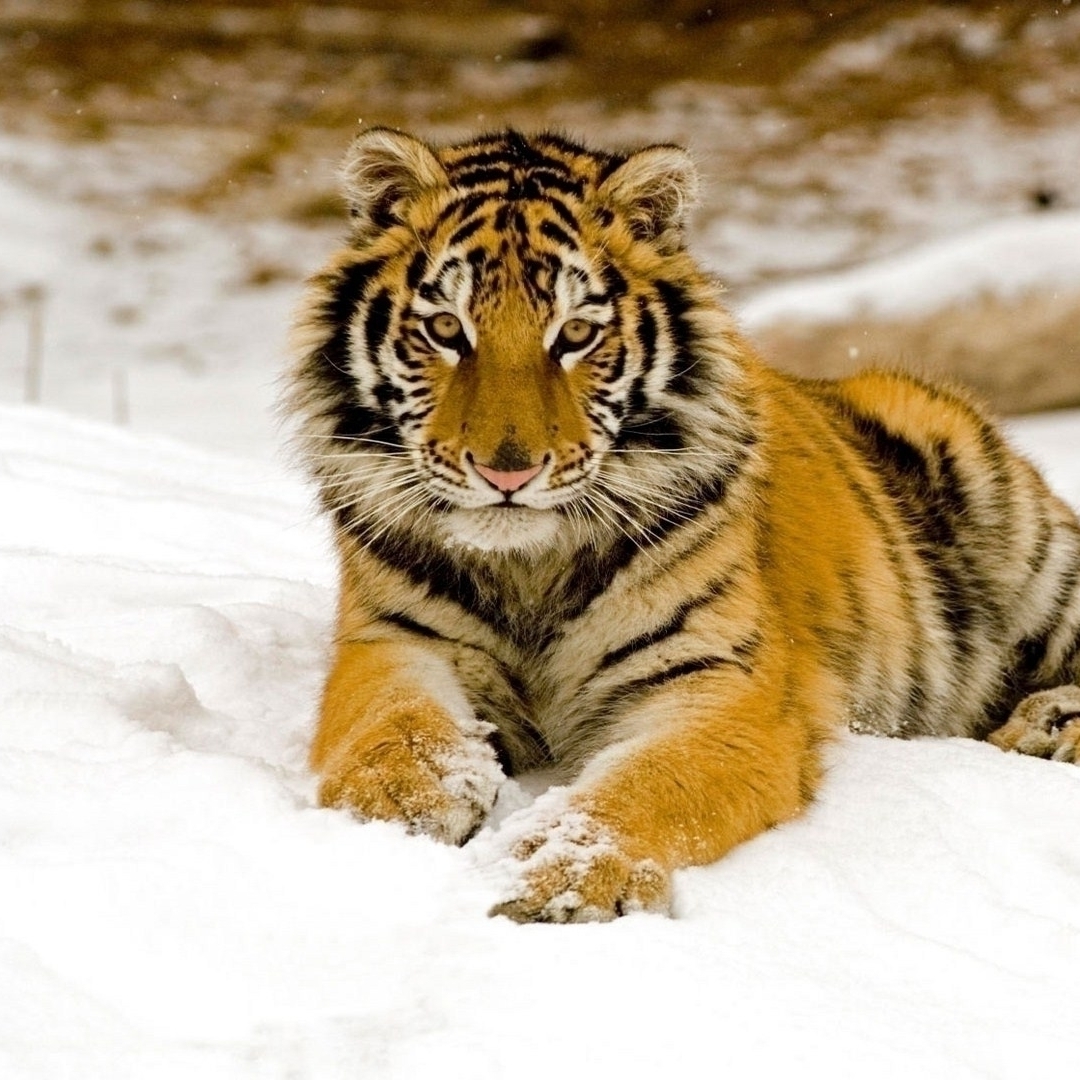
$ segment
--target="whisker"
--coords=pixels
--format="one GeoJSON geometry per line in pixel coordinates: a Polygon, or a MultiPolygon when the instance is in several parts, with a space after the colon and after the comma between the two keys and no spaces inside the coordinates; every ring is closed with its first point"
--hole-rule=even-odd
{"type": "Polygon", "coordinates": [[[602,450],[603,454],[644,454],[690,456],[715,457],[716,451],[704,448],[686,447],[678,448],[636,447],[626,447],[618,448],[613,447],[602,450]]]}
{"type": "MultiPolygon", "coordinates": [[[[599,514],[602,506],[629,524],[639,534],[655,543],[662,539],[653,534],[649,528],[635,518],[601,489],[594,489],[588,492],[590,504],[599,514]]],[[[658,570],[663,571],[663,566],[655,557],[629,529],[616,522],[612,524],[632,542],[642,556],[648,559],[658,570]]],[[[612,521],[609,515],[601,513],[605,520],[612,521]]]]}
{"type": "Polygon", "coordinates": [[[390,448],[400,453],[409,453],[408,449],[399,441],[360,436],[333,434],[308,433],[301,436],[299,441],[325,441],[341,443],[358,443],[390,448]]]}
{"type": "Polygon", "coordinates": [[[370,536],[368,543],[376,543],[389,532],[402,520],[415,511],[422,508],[431,509],[425,506],[426,501],[422,492],[414,492],[411,500],[406,498],[403,505],[390,517],[382,522],[378,530],[370,536]]]}
{"type": "Polygon", "coordinates": [[[609,494],[618,494],[629,504],[656,511],[674,513],[678,497],[669,487],[641,481],[635,477],[619,476],[603,473],[598,479],[597,486],[609,494]]]}

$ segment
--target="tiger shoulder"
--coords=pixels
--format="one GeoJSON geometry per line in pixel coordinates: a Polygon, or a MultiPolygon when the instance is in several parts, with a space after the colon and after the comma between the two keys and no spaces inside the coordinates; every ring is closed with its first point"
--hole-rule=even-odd
{"type": "Polygon", "coordinates": [[[344,245],[309,283],[296,325],[285,403],[335,537],[341,575],[335,643],[310,755],[323,803],[461,844],[481,829],[505,777],[540,768],[556,770],[562,781],[504,822],[492,841],[507,882],[492,911],[523,921],[581,921],[669,907],[673,870],[718,859],[733,846],[801,812],[822,783],[822,747],[839,727],[895,736],[945,735],[987,738],[1003,748],[1076,762],[1080,749],[1080,524],[966,393],[898,372],[870,371],[835,382],[797,380],[764,364],[722,303],[718,283],[688,252],[683,230],[699,181],[687,152],[667,144],[621,153],[591,148],[557,135],[506,131],[440,147],[390,129],[370,129],[353,143],[343,174],[353,225],[344,245]]]}

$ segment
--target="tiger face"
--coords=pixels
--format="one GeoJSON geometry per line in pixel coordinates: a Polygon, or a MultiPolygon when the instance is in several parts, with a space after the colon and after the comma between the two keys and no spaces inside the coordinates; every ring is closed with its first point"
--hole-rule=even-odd
{"type": "Polygon", "coordinates": [[[580,238],[564,231],[566,253],[547,234],[556,230],[550,209],[537,200],[524,200],[512,245],[482,212],[436,239],[438,254],[401,311],[401,383],[412,388],[396,418],[424,486],[451,507],[449,523],[465,539],[515,543],[552,528],[559,516],[548,511],[571,506],[586,490],[616,431],[601,389],[613,373],[620,347],[615,301],[592,262],[580,250],[580,238]]]}
{"type": "Polygon", "coordinates": [[[589,151],[552,135],[526,139],[512,132],[440,151],[399,133],[377,128],[358,138],[345,167],[354,223],[352,243],[310,288],[300,384],[313,418],[305,432],[328,442],[322,457],[336,507],[380,530],[430,528],[449,541],[484,550],[538,550],[588,535],[649,529],[648,517],[676,505],[672,479],[685,472],[688,489],[706,464],[689,451],[684,431],[704,429],[718,455],[731,454],[734,425],[717,403],[736,396],[734,367],[724,368],[725,327],[699,323],[722,318],[716,305],[697,302],[716,288],[687,258],[680,234],[696,176],[684,150],[659,145],[626,157],[589,151]]]}

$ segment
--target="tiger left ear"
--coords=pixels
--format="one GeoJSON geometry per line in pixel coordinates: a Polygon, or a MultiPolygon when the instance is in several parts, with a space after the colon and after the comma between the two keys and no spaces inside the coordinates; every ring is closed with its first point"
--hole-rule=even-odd
{"type": "Polygon", "coordinates": [[[699,182],[697,170],[689,154],[681,147],[666,144],[652,146],[633,153],[599,185],[598,194],[601,199],[611,204],[624,215],[634,233],[640,238],[659,243],[664,248],[675,249],[681,245],[681,235],[690,209],[697,201],[699,182]]]}
{"type": "Polygon", "coordinates": [[[418,138],[390,128],[376,127],[361,133],[351,145],[342,167],[343,190],[356,224],[385,228],[401,221],[404,210],[408,204],[426,190],[449,185],[446,172],[432,150],[418,138]]]}

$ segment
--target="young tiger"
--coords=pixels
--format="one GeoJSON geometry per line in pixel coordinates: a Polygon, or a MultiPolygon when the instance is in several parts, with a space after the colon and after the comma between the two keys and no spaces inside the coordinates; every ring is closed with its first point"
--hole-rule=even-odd
{"type": "Polygon", "coordinates": [[[461,844],[482,825],[505,774],[556,766],[565,780],[502,825],[504,895],[493,911],[521,921],[605,920],[632,910],[666,910],[673,869],[708,862],[806,806],[820,783],[822,744],[840,725],[889,736],[976,736],[1008,749],[1075,762],[1080,753],[1080,525],[963,392],[875,370],[836,382],[800,381],[764,366],[719,301],[720,286],[685,251],[681,228],[697,182],[687,153],[667,144],[621,154],[593,150],[553,135],[498,134],[439,148],[386,128],[361,134],[344,167],[353,228],[347,245],[309,282],[286,399],[336,537],[341,577],[336,647],[311,753],[323,803],[461,844]]]}

